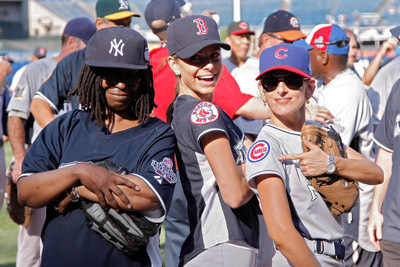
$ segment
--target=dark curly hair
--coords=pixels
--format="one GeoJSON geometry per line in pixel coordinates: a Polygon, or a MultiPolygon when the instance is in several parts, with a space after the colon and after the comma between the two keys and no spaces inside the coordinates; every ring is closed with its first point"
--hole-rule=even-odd
{"type": "MultiPolygon", "coordinates": [[[[81,108],[90,112],[91,119],[95,119],[98,126],[110,129],[114,123],[114,113],[109,109],[105,95],[105,91],[101,86],[102,78],[99,73],[106,68],[100,68],[92,67],[84,63],[81,69],[78,80],[77,87],[72,90],[69,95],[71,96],[77,94],[81,105],[81,108]]],[[[149,120],[152,109],[156,106],[154,102],[154,95],[153,78],[151,68],[149,65],[148,69],[142,70],[138,70],[141,78],[139,89],[137,93],[138,95],[131,108],[133,117],[138,120],[139,124],[144,124],[149,120]]]]}

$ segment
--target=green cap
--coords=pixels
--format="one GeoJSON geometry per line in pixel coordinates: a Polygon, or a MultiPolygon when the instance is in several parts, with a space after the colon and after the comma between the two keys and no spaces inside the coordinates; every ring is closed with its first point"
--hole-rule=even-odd
{"type": "Polygon", "coordinates": [[[103,17],[109,20],[118,20],[134,16],[136,17],[140,17],[140,15],[136,13],[132,12],[131,12],[129,4],[127,0],[98,0],[96,4],[96,13],[97,17],[103,17]]]}

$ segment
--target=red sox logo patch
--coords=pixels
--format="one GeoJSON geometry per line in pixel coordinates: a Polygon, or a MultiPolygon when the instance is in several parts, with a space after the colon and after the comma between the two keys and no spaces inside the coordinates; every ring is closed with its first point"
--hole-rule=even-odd
{"type": "Polygon", "coordinates": [[[275,53],[275,57],[278,59],[284,59],[289,56],[285,53],[289,50],[288,49],[284,47],[281,47],[277,49],[275,53]]]}
{"type": "Polygon", "coordinates": [[[199,124],[200,125],[210,123],[216,121],[219,117],[219,112],[217,108],[213,103],[209,102],[201,102],[194,108],[191,114],[191,122],[195,124],[199,124]]]}
{"type": "Polygon", "coordinates": [[[270,150],[270,146],[268,142],[264,140],[259,140],[251,146],[248,152],[248,159],[249,161],[254,163],[255,162],[261,161],[263,159],[269,154],[270,150]]]}
{"type": "Polygon", "coordinates": [[[200,18],[196,19],[194,19],[193,22],[195,22],[197,27],[199,31],[198,30],[197,35],[207,34],[208,32],[208,28],[204,19],[200,18]]]}

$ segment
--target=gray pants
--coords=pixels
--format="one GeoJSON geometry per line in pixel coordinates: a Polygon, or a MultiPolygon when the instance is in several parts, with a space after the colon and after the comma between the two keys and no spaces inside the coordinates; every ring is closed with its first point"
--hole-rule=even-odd
{"type": "Polygon", "coordinates": [[[396,267],[400,266],[400,243],[391,242],[386,240],[381,240],[380,245],[383,257],[383,266],[386,267],[396,267]]]}
{"type": "Polygon", "coordinates": [[[207,266],[211,267],[220,267],[224,266],[229,267],[233,266],[250,267],[256,267],[257,263],[257,253],[249,249],[237,247],[224,243],[212,247],[204,251],[198,255],[186,264],[185,263],[185,267],[203,267],[207,266]]]}

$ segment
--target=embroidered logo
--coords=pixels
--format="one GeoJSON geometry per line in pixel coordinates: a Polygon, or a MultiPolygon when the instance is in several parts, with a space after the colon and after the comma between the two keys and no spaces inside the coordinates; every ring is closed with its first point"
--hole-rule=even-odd
{"type": "Polygon", "coordinates": [[[195,22],[197,27],[199,31],[198,30],[197,35],[207,34],[208,32],[208,26],[207,28],[206,23],[204,19],[200,18],[196,19],[194,19],[193,22],[195,22]]]}
{"type": "Polygon", "coordinates": [[[236,154],[237,154],[236,159],[236,164],[238,165],[243,163],[246,162],[246,154],[247,150],[245,145],[244,144],[244,140],[239,140],[234,147],[236,154]]]}
{"type": "Polygon", "coordinates": [[[319,36],[318,38],[314,39],[314,43],[318,43],[316,44],[314,44],[314,46],[321,49],[324,48],[325,44],[322,43],[324,43],[324,39],[323,36],[319,36]]]}
{"type": "Polygon", "coordinates": [[[199,124],[200,125],[210,123],[216,121],[219,117],[219,113],[217,108],[213,103],[207,102],[201,102],[194,108],[191,114],[191,122],[195,124],[199,124]]]}
{"type": "Polygon", "coordinates": [[[17,86],[12,93],[15,98],[19,98],[23,97],[24,91],[25,91],[23,87],[20,87],[18,84],[17,86]]]}
{"type": "Polygon", "coordinates": [[[262,160],[269,154],[270,150],[270,145],[267,141],[263,140],[259,140],[251,146],[248,152],[248,160],[253,163],[258,162],[262,160]]]}
{"type": "Polygon", "coordinates": [[[400,114],[396,116],[396,123],[394,131],[394,137],[396,137],[400,136],[400,114]]]}
{"type": "Polygon", "coordinates": [[[238,26],[240,26],[238,27],[244,30],[250,29],[249,28],[249,26],[247,22],[241,21],[243,22],[240,22],[238,26]]]}
{"type": "Polygon", "coordinates": [[[163,178],[170,183],[175,183],[177,182],[177,178],[175,173],[173,169],[173,162],[170,158],[166,157],[165,157],[162,162],[157,162],[156,160],[152,160],[151,166],[152,166],[155,172],[163,178]]]}
{"type": "Polygon", "coordinates": [[[288,49],[284,47],[281,47],[277,49],[275,53],[275,58],[280,59],[284,59],[288,57],[289,56],[285,53],[289,50],[288,49]]]}
{"type": "Polygon", "coordinates": [[[115,38],[114,37],[113,41],[110,41],[111,46],[109,52],[109,54],[113,54],[112,53],[115,48],[114,56],[118,56],[118,54],[122,56],[123,56],[123,49],[125,45],[122,40],[121,38],[117,44],[117,42],[115,38]]]}
{"type": "Polygon", "coordinates": [[[120,5],[119,10],[127,10],[129,7],[128,1],[124,0],[119,0],[120,5]]]}
{"type": "Polygon", "coordinates": [[[301,27],[300,26],[298,19],[295,17],[291,17],[289,22],[291,22],[289,23],[293,26],[291,27],[297,28],[301,27]]]}

